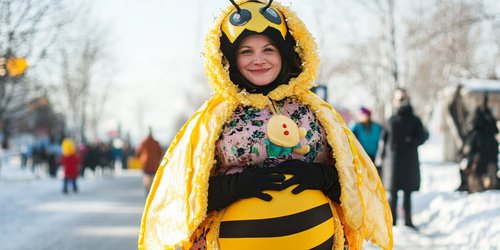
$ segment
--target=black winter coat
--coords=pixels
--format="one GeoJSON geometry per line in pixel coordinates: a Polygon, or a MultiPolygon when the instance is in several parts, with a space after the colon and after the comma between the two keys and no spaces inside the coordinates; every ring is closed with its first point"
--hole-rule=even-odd
{"type": "Polygon", "coordinates": [[[401,108],[397,113],[389,118],[386,128],[382,136],[383,143],[382,156],[384,160],[382,168],[382,178],[384,186],[387,190],[392,190],[417,191],[420,187],[420,177],[419,158],[417,149],[419,145],[423,144],[427,137],[425,130],[420,119],[414,115],[411,105],[401,108]]]}
{"type": "Polygon", "coordinates": [[[496,121],[489,109],[477,108],[474,112],[472,120],[472,130],[468,136],[466,141],[463,154],[464,153],[468,160],[468,167],[477,174],[481,175],[486,173],[488,164],[492,163],[497,166],[498,147],[498,143],[496,140],[495,135],[499,132],[496,125],[496,121]]]}

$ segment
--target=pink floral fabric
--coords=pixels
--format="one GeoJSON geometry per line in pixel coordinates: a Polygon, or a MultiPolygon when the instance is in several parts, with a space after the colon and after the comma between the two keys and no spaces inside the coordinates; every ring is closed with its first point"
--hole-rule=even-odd
{"type": "Polygon", "coordinates": [[[225,125],[219,139],[216,143],[216,153],[217,165],[212,173],[216,175],[221,174],[228,174],[241,171],[245,168],[250,167],[271,167],[276,165],[283,161],[291,159],[297,159],[309,162],[321,162],[326,163],[331,162],[331,150],[326,140],[325,132],[314,115],[308,107],[300,104],[293,98],[288,98],[281,101],[275,102],[279,113],[292,119],[298,126],[306,129],[306,133],[305,138],[301,138],[300,145],[309,145],[310,150],[307,154],[303,155],[292,153],[288,155],[275,157],[269,157],[267,153],[265,144],[267,123],[273,114],[270,108],[267,106],[263,109],[241,106],[237,108],[232,116],[225,125]]]}

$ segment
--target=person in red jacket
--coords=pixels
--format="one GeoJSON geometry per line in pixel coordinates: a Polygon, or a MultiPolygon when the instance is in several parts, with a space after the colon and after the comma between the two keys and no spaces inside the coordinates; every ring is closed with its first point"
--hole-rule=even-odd
{"type": "Polygon", "coordinates": [[[63,155],[61,158],[61,164],[64,170],[63,189],[64,194],[68,193],[68,184],[71,183],[73,187],[73,190],[75,193],[78,192],[77,181],[79,174],[79,166],[81,163],[81,158],[78,154],[74,143],[71,139],[67,138],[62,141],[62,151],[63,155]]]}
{"type": "Polygon", "coordinates": [[[143,181],[146,192],[148,195],[153,180],[162,158],[163,154],[163,150],[158,141],[153,138],[151,128],[149,128],[149,133],[147,137],[140,143],[136,151],[136,157],[140,160],[141,167],[144,173],[144,177],[143,181]]]}

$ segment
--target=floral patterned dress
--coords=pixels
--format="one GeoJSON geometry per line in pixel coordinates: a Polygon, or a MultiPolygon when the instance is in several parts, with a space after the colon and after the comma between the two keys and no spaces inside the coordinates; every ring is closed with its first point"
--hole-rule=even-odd
{"type": "Polygon", "coordinates": [[[275,102],[281,114],[291,118],[298,126],[306,129],[305,137],[301,139],[300,145],[309,145],[310,149],[308,153],[304,155],[293,153],[287,155],[275,157],[269,157],[266,148],[266,133],[267,123],[273,114],[270,108],[267,106],[263,109],[241,106],[237,108],[231,118],[225,125],[219,139],[216,143],[216,153],[217,165],[212,171],[212,175],[216,175],[232,173],[250,167],[272,167],[286,160],[293,159],[298,159],[307,162],[321,162],[325,163],[330,162],[329,157],[331,157],[329,146],[326,141],[325,133],[313,113],[305,106],[301,105],[293,98],[287,98],[287,99],[275,102]]]}
{"type": "MultiPolygon", "coordinates": [[[[301,104],[294,98],[285,98],[287,99],[275,102],[278,111],[291,119],[300,127],[305,128],[306,132],[304,138],[301,138],[299,145],[309,145],[310,151],[304,155],[293,153],[286,155],[274,157],[270,157],[267,152],[266,141],[267,137],[266,132],[267,124],[274,112],[267,106],[261,110],[250,106],[239,106],[225,125],[219,139],[216,141],[216,156],[217,164],[212,170],[211,175],[231,174],[242,171],[247,168],[258,167],[273,167],[284,161],[292,159],[296,159],[308,162],[318,162],[322,163],[333,164],[331,149],[326,140],[325,132],[319,123],[314,114],[307,106],[301,104]]],[[[194,243],[191,249],[205,249],[205,238],[206,234],[210,228],[211,222],[206,221],[200,225],[198,229],[192,237],[194,243]]]]}

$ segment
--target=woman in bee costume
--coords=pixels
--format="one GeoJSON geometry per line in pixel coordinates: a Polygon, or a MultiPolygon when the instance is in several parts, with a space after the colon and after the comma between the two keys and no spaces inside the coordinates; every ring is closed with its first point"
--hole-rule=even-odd
{"type": "Polygon", "coordinates": [[[139,249],[342,249],[361,249],[366,239],[385,249],[392,249],[392,218],[380,180],[373,164],[353,135],[333,108],[308,89],[313,88],[319,61],[314,40],[301,21],[291,10],[274,2],[242,1],[231,1],[232,4],[221,15],[207,34],[204,49],[206,73],[215,93],[189,120],[174,138],[157,173],[145,205],[139,239],[139,249]]]}

